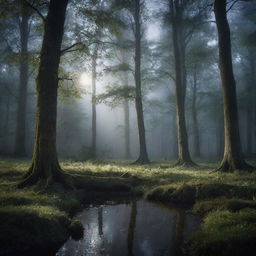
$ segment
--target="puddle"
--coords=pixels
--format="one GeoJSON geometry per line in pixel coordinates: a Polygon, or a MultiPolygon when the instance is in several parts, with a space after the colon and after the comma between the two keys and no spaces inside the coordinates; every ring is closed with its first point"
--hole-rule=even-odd
{"type": "Polygon", "coordinates": [[[84,228],[84,239],[77,241],[70,239],[60,248],[56,256],[94,256],[99,255],[110,256],[121,255],[140,256],[144,255],[149,256],[180,255],[180,246],[183,240],[194,230],[199,226],[199,218],[193,215],[180,210],[166,208],[146,201],[140,200],[126,204],[108,205],[103,205],[95,207],[90,207],[85,209],[75,217],[82,221],[84,228]]]}

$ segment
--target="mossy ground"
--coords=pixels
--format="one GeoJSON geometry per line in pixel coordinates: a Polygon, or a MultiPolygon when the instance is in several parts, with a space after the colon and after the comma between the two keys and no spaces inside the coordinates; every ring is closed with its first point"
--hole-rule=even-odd
{"type": "MultiPolygon", "coordinates": [[[[132,189],[124,193],[113,191],[104,192],[104,187],[99,191],[88,190],[84,189],[75,193],[71,191],[65,191],[60,185],[56,185],[45,191],[32,188],[20,190],[16,189],[15,185],[28,170],[30,160],[0,159],[0,222],[5,223],[5,227],[1,224],[0,241],[15,241],[20,234],[24,237],[24,242],[15,245],[15,248],[34,245],[54,243],[51,239],[61,240],[67,237],[71,222],[69,217],[80,205],[79,199],[96,200],[104,197],[145,195],[150,199],[161,201],[168,204],[185,204],[191,207],[195,204],[194,211],[202,214],[206,217],[202,228],[191,238],[189,243],[191,250],[187,250],[192,254],[204,252],[215,243],[202,243],[201,238],[211,240],[211,224],[215,225],[214,219],[220,219],[224,224],[227,216],[239,216],[240,211],[248,211],[251,215],[255,214],[254,201],[256,194],[256,173],[218,173],[210,172],[217,167],[217,163],[201,163],[198,167],[188,168],[178,167],[172,168],[173,162],[155,162],[144,166],[132,165],[124,161],[113,162],[107,161],[95,162],[84,162],[64,161],[60,162],[64,170],[73,175],[80,175],[85,178],[89,176],[91,180],[104,177],[104,181],[111,183],[118,179],[132,189]],[[40,226],[46,227],[38,233],[40,226]],[[8,230],[9,236],[6,236],[4,230],[8,230]],[[50,237],[49,230],[56,237],[50,237]],[[31,237],[31,241],[27,245],[26,243],[31,237]],[[54,224],[56,229],[51,229],[54,224]],[[249,207],[253,209],[243,210],[249,207]],[[209,228],[205,228],[206,222],[209,228]]],[[[231,236],[232,232],[236,232],[236,236],[240,236],[238,230],[241,227],[237,224],[235,229],[229,229],[222,234],[222,230],[214,229],[218,234],[219,240],[214,240],[222,243],[232,243],[237,241],[231,236]],[[220,241],[227,232],[227,239],[220,241]]],[[[249,235],[245,236],[246,231],[250,233],[254,239],[255,230],[250,226],[248,221],[244,221],[241,236],[242,241],[251,241],[249,235]]],[[[256,225],[255,218],[249,219],[256,225]]]]}

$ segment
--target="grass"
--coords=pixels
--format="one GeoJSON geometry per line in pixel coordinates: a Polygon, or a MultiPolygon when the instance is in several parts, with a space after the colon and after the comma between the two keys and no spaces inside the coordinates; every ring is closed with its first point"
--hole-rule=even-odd
{"type": "Polygon", "coordinates": [[[186,168],[178,167],[172,168],[172,162],[155,162],[145,166],[131,165],[124,161],[112,162],[108,161],[80,162],[69,161],[65,160],[61,162],[62,168],[71,174],[78,175],[89,180],[104,178],[104,183],[115,184],[118,179],[132,189],[124,193],[109,190],[105,192],[103,187],[97,191],[83,189],[75,193],[71,191],[66,191],[59,185],[55,185],[46,191],[39,191],[33,188],[20,190],[16,189],[15,184],[26,172],[30,164],[29,160],[6,159],[0,159],[0,221],[5,223],[4,229],[0,228],[0,241],[6,241],[7,247],[0,250],[0,253],[11,248],[20,249],[28,248],[32,245],[49,245],[68,237],[72,231],[74,236],[81,233],[81,225],[76,222],[71,222],[70,217],[80,206],[80,200],[93,200],[117,196],[133,196],[144,195],[149,199],[171,204],[185,204],[193,207],[193,211],[204,215],[204,221],[201,229],[190,239],[188,250],[191,255],[212,255],[209,253],[203,254],[217,243],[216,250],[225,248],[222,242],[233,244],[234,238],[232,234],[238,236],[238,241],[241,237],[242,245],[250,246],[250,239],[254,237],[255,231],[246,219],[250,219],[256,225],[254,214],[256,191],[256,173],[211,173],[218,165],[214,163],[201,163],[200,167],[186,168]],[[234,217],[237,222],[234,229],[224,225],[234,217]],[[217,229],[221,224],[226,227],[223,232],[217,229]],[[209,237],[209,242],[202,243],[203,237],[209,237]],[[213,229],[217,235],[214,241],[213,229]],[[245,225],[239,227],[240,221],[245,225]],[[239,228],[242,230],[240,238],[239,228]],[[21,235],[24,239],[19,240],[21,235]]]}
{"type": "Polygon", "coordinates": [[[64,213],[53,207],[47,206],[25,205],[27,206],[6,206],[0,208],[0,214],[1,230],[0,234],[1,248],[1,254],[9,255],[15,248],[15,251],[27,251],[36,248],[43,248],[47,245],[56,245],[64,241],[68,236],[68,230],[70,223],[68,216],[64,213]]]}
{"type": "Polygon", "coordinates": [[[211,212],[205,219],[200,229],[193,234],[190,238],[187,251],[189,255],[194,256],[201,256],[205,255],[209,256],[213,256],[217,255],[222,256],[235,256],[242,255],[251,256],[255,255],[256,246],[255,242],[256,236],[256,211],[252,209],[244,209],[237,212],[231,212],[227,210],[219,210],[211,212]]]}
{"type": "Polygon", "coordinates": [[[198,201],[194,204],[193,208],[193,212],[197,214],[203,215],[207,215],[211,212],[218,210],[227,210],[231,212],[234,212],[239,211],[245,208],[249,208],[256,209],[256,201],[251,200],[235,199],[234,198],[230,199],[223,197],[221,198],[217,198],[212,200],[198,201]]]}
{"type": "Polygon", "coordinates": [[[47,191],[39,191],[31,189],[27,189],[19,190],[15,188],[15,183],[22,178],[28,167],[29,161],[11,160],[0,160],[0,221],[1,225],[0,232],[0,240],[1,242],[0,255],[8,255],[12,253],[23,253],[34,248],[56,247],[65,241],[72,233],[72,222],[70,218],[75,211],[80,207],[80,203],[75,196],[72,191],[65,191],[61,186],[56,184],[47,191]]]}

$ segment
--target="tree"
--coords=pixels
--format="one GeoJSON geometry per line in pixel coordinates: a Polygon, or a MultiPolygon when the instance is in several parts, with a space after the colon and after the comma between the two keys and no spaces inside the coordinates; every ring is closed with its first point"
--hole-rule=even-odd
{"type": "Polygon", "coordinates": [[[147,152],[146,143],[145,127],[144,122],[143,105],[142,101],[141,82],[141,1],[139,0],[134,0],[134,12],[133,14],[135,26],[135,88],[136,86],[135,93],[135,103],[137,115],[138,128],[139,132],[139,137],[140,151],[139,156],[135,163],[141,164],[145,164],[149,163],[149,160],[147,152]]]}
{"type": "Polygon", "coordinates": [[[26,154],[25,146],[26,130],[26,116],[27,96],[28,74],[28,68],[29,70],[28,61],[28,50],[29,28],[29,20],[31,13],[31,9],[28,5],[25,0],[23,0],[20,4],[21,11],[19,12],[21,13],[19,21],[20,41],[20,49],[21,47],[20,56],[20,68],[19,66],[20,76],[18,98],[17,119],[16,134],[15,155],[20,156],[25,156],[26,154]]]}
{"type": "Polygon", "coordinates": [[[176,102],[177,129],[178,137],[178,160],[176,165],[183,165],[187,166],[194,165],[190,155],[188,141],[187,131],[186,127],[185,108],[186,86],[186,77],[185,54],[185,45],[184,16],[184,5],[183,1],[175,0],[170,0],[170,7],[172,30],[172,35],[174,56],[175,68],[175,80],[176,102]]]}
{"type": "MultiPolygon", "coordinates": [[[[134,70],[135,92],[135,105],[137,117],[137,121],[139,136],[139,150],[140,150],[138,159],[133,163],[138,164],[145,164],[149,163],[149,161],[146,144],[146,140],[144,120],[143,105],[142,87],[141,70],[141,63],[142,51],[141,47],[142,29],[142,11],[143,1],[139,0],[121,0],[123,1],[114,2],[112,6],[114,8],[120,12],[123,17],[126,12],[128,12],[128,17],[129,17],[128,21],[130,21],[129,27],[131,28],[134,35],[135,56],[134,59],[134,70]],[[122,10],[126,10],[123,13],[122,10]]],[[[129,89],[127,85],[126,88],[123,88],[122,92],[130,91],[130,87],[129,89]]],[[[127,67],[127,63],[122,63],[120,67],[127,67]]],[[[124,98],[129,98],[128,94],[123,94],[124,98]]],[[[129,116],[128,112],[125,113],[126,117],[129,116]]],[[[128,135],[126,141],[130,140],[128,135]]],[[[122,71],[128,71],[127,69],[122,71]]],[[[129,151],[129,148],[126,150],[129,151]]],[[[128,70],[131,71],[132,69],[128,70]]]]}
{"type": "Polygon", "coordinates": [[[224,136],[225,142],[223,159],[219,168],[218,171],[228,172],[236,170],[251,170],[254,168],[247,164],[244,159],[242,154],[240,138],[238,116],[237,100],[236,91],[236,83],[234,78],[232,61],[231,48],[230,30],[227,18],[226,7],[226,0],[214,0],[214,13],[215,15],[218,33],[219,57],[219,66],[221,77],[223,94],[224,104],[224,136]]]}
{"type": "Polygon", "coordinates": [[[41,180],[44,180],[47,186],[55,181],[59,181],[62,183],[69,184],[69,180],[67,175],[61,169],[58,161],[56,149],[56,126],[57,106],[58,76],[58,71],[61,54],[61,46],[64,29],[65,14],[68,2],[68,0],[51,0],[50,2],[47,16],[45,20],[44,29],[44,35],[41,52],[38,76],[37,77],[37,92],[38,96],[37,103],[36,132],[33,157],[31,166],[25,177],[26,178],[17,185],[20,187],[25,187],[36,183],[41,180]]]}

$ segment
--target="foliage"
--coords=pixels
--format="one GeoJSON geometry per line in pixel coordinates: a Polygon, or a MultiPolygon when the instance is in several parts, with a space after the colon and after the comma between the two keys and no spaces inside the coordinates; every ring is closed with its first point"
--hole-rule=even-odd
{"type": "Polygon", "coordinates": [[[133,100],[135,97],[135,87],[131,86],[123,86],[121,87],[114,85],[107,87],[106,93],[98,94],[100,95],[96,96],[96,102],[99,103],[103,102],[108,105],[112,107],[116,107],[117,106],[126,99],[131,100],[133,100]]]}

